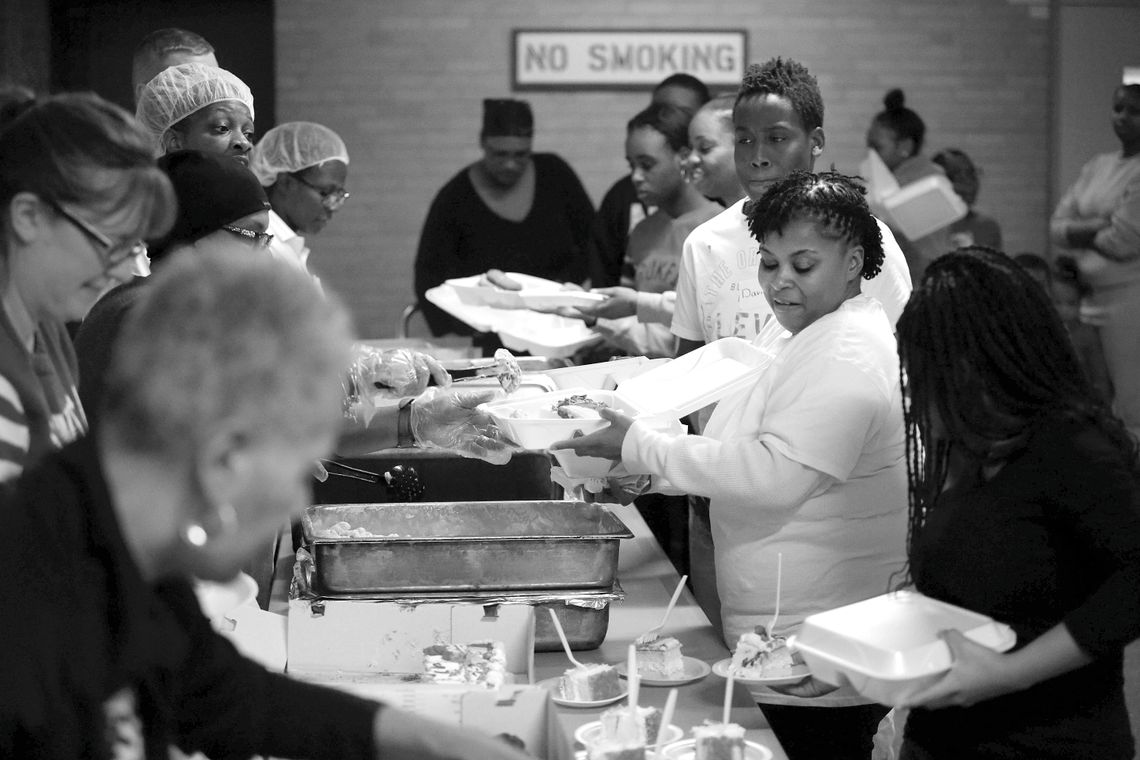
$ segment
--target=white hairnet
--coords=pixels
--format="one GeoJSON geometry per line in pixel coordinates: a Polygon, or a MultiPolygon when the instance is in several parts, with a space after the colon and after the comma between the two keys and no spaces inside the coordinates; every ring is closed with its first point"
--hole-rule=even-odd
{"type": "Polygon", "coordinates": [[[224,101],[238,101],[246,106],[252,119],[254,115],[253,96],[248,86],[228,70],[199,63],[186,63],[164,69],[144,86],[138,101],[136,117],[145,129],[152,134],[158,155],[163,154],[162,139],[167,130],[188,116],[209,105],[224,101]]]}
{"type": "Polygon", "coordinates": [[[321,124],[298,121],[279,125],[269,130],[254,146],[250,156],[249,168],[258,178],[262,185],[267,187],[273,185],[279,172],[293,173],[334,160],[349,164],[349,158],[345,144],[338,134],[321,124]]]}

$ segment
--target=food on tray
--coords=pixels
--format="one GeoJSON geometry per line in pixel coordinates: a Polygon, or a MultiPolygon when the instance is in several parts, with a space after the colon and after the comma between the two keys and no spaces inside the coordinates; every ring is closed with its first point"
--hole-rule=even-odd
{"type": "Polygon", "coordinates": [[[693,728],[695,755],[695,760],[744,760],[744,740],[745,730],[743,726],[732,723],[707,723],[693,728]]]}
{"type": "Polygon", "coordinates": [[[554,404],[552,408],[561,418],[572,419],[600,419],[599,409],[608,407],[607,403],[593,399],[585,394],[576,394],[561,400],[554,404]]]}
{"type": "Polygon", "coordinates": [[[511,352],[504,348],[499,348],[494,352],[495,366],[495,373],[498,380],[505,393],[509,395],[518,389],[521,384],[522,371],[518,362],[511,352]]]}
{"type": "Polygon", "coordinates": [[[362,528],[353,528],[347,521],[340,521],[324,530],[318,531],[316,535],[323,538],[351,538],[372,537],[375,535],[366,529],[362,528]]]}
{"type": "Polygon", "coordinates": [[[767,678],[790,675],[793,666],[799,664],[788,647],[786,638],[782,636],[770,636],[764,626],[757,626],[754,633],[746,633],[741,636],[734,652],[731,665],[736,671],[736,677],[742,679],[752,679],[767,678]]]}
{"type": "Polygon", "coordinates": [[[652,745],[656,743],[661,726],[662,714],[660,708],[648,706],[638,706],[635,714],[625,704],[603,712],[600,718],[601,736],[612,741],[621,741],[630,746],[652,745]]]}
{"type": "Polygon", "coordinates": [[[685,669],[681,649],[682,645],[676,638],[652,636],[644,639],[640,637],[635,643],[636,647],[636,657],[639,675],[666,679],[679,679],[684,677],[685,669]]]}
{"type": "Polygon", "coordinates": [[[492,268],[488,270],[478,281],[479,286],[491,286],[512,291],[522,291],[523,285],[500,270],[492,268]]]}
{"type": "Polygon", "coordinates": [[[559,687],[561,698],[572,701],[587,702],[598,701],[617,697],[623,692],[617,671],[613,666],[602,664],[588,664],[581,667],[577,667],[567,670],[560,680],[559,687]]]}
{"type": "Polygon", "coordinates": [[[461,683],[480,684],[492,689],[502,686],[506,680],[506,662],[504,644],[496,641],[483,641],[466,644],[436,644],[423,649],[424,679],[430,681],[449,683],[461,683]]]}

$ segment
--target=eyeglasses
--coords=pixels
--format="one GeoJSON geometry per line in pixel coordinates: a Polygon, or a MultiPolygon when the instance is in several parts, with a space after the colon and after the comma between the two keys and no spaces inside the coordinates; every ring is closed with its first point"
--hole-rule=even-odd
{"type": "Polygon", "coordinates": [[[323,207],[330,211],[334,211],[341,207],[350,196],[350,193],[342,188],[331,190],[327,190],[313,184],[303,178],[297,173],[289,175],[299,182],[317,193],[321,198],[321,202],[323,207]]]}
{"type": "Polygon", "coordinates": [[[99,256],[105,271],[110,271],[127,261],[146,255],[148,249],[146,243],[141,240],[115,242],[104,233],[87,221],[71,212],[57,202],[49,199],[48,202],[54,210],[82,232],[94,243],[99,251],[99,256]]]}
{"type": "Polygon", "coordinates": [[[269,246],[273,240],[274,234],[263,232],[227,225],[222,225],[221,229],[241,236],[252,240],[257,248],[264,248],[269,246]]]}

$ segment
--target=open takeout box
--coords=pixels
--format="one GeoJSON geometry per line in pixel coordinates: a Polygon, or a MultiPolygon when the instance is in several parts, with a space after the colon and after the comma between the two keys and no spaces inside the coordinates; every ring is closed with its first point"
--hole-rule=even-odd
{"type": "MultiPolygon", "coordinates": [[[[582,396],[648,422],[655,428],[679,435],[685,431],[679,419],[732,393],[748,388],[770,363],[772,357],[741,338],[724,338],[626,380],[615,390],[605,391],[585,387],[571,388],[519,400],[509,399],[490,402],[482,406],[515,442],[527,449],[546,449],[555,442],[594,432],[608,426],[603,419],[562,418],[556,411],[559,402],[573,396],[582,396]]],[[[616,464],[614,460],[578,456],[569,450],[559,449],[552,452],[568,476],[574,478],[605,476],[616,464]]]]}
{"type": "MultiPolygon", "coordinates": [[[[445,283],[428,290],[424,295],[428,301],[479,332],[496,332],[506,347],[514,351],[525,351],[535,355],[555,358],[571,356],[582,348],[602,340],[603,336],[595,330],[587,327],[583,321],[553,314],[517,308],[505,308],[477,303],[465,303],[452,285],[445,283]]],[[[479,290],[493,290],[482,286],[479,290]]],[[[515,293],[515,291],[499,291],[503,293],[515,293]]]]}
{"type": "Polygon", "coordinates": [[[972,640],[997,651],[1006,651],[1016,643],[1016,636],[1011,628],[986,616],[911,591],[898,591],[807,617],[798,636],[792,638],[788,645],[799,652],[814,676],[826,682],[839,685],[849,683],[862,695],[885,705],[898,706],[939,679],[951,667],[952,659],[948,646],[937,636],[941,630],[956,629],[972,640]]]}

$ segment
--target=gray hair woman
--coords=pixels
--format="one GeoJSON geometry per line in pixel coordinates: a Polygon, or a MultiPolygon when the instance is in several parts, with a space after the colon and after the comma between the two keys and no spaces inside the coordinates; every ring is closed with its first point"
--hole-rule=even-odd
{"type": "Polygon", "coordinates": [[[0,756],[70,757],[115,755],[132,749],[137,757],[166,758],[169,745],[214,756],[461,758],[471,756],[520,760],[525,756],[485,735],[440,725],[394,709],[269,672],[237,653],[200,612],[189,578],[221,580],[234,576],[252,548],[259,546],[306,505],[312,461],[329,453],[341,425],[340,374],[348,359],[351,334],[347,312],[337,301],[321,294],[307,277],[260,254],[203,253],[176,255],[160,272],[125,324],[111,368],[101,422],[92,435],[53,455],[25,475],[13,502],[0,511],[0,528],[19,539],[9,555],[13,573],[0,599],[26,617],[6,638],[0,665],[0,756]],[[110,726],[107,706],[113,704],[119,718],[110,726]]]}

